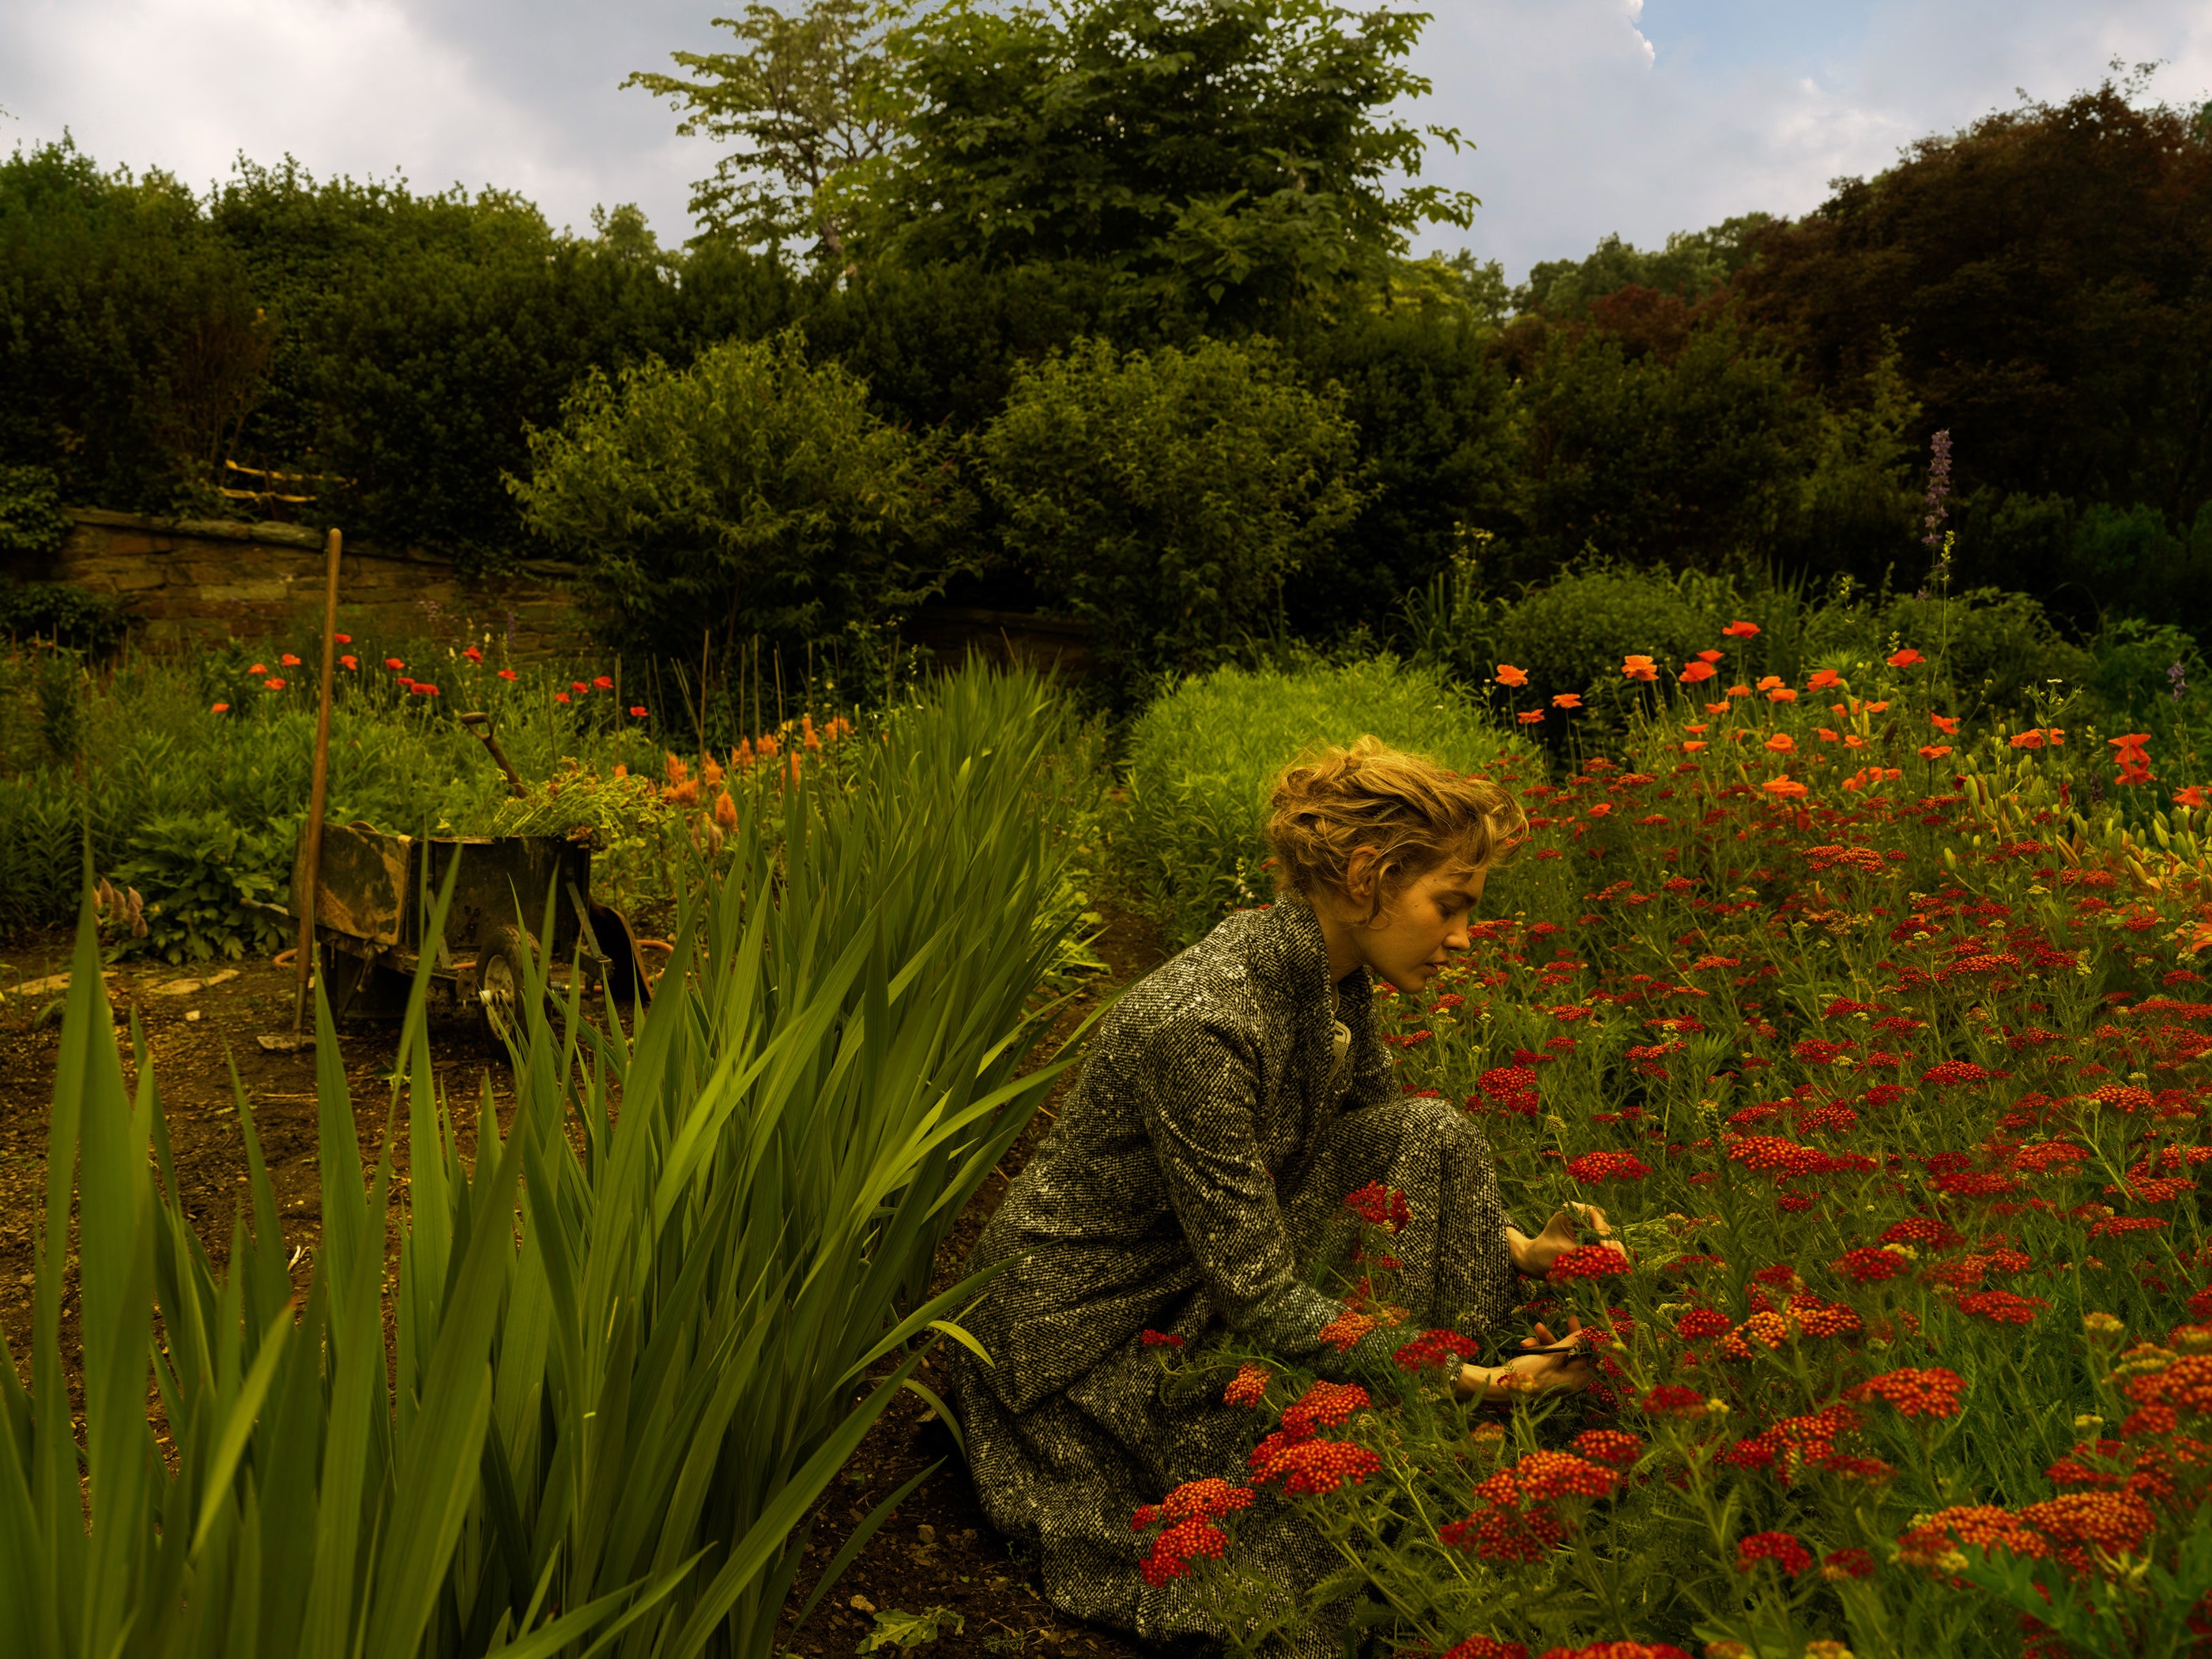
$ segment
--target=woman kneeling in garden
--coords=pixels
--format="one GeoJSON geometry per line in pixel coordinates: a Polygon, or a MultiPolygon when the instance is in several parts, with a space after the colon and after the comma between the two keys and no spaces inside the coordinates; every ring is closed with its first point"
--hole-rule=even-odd
{"type": "MultiPolygon", "coordinates": [[[[1410,1322],[1492,1343],[1518,1302],[1514,1273],[1542,1274],[1576,1237],[1565,1212],[1531,1238],[1502,1209],[1489,1145],[1477,1122],[1444,1100],[1403,1096],[1373,1024],[1370,975],[1417,994],[1459,949],[1488,873],[1526,823],[1504,792],[1367,738],[1285,771],[1273,793],[1267,832],[1282,896],[1271,908],[1239,913],[1127,992],[1101,1026],[1077,1087],[980,1239],[972,1267],[1011,1261],[966,1322],[994,1364],[958,1352],[953,1383],[979,1494],[994,1524],[1039,1551],[1047,1593],[1064,1612],[1155,1638],[1228,1635],[1182,1578],[1147,1584],[1132,1512],[1186,1481],[1241,1478],[1254,1418],[1213,1389],[1176,1390],[1149,1349],[1165,1335],[1189,1346],[1224,1327],[1243,1343],[1328,1377],[1347,1379],[1389,1368],[1405,1333],[1382,1325],[1363,1335],[1345,1304],[1311,1286],[1318,1269],[1352,1242],[1346,1196],[1373,1182],[1404,1193],[1412,1215],[1393,1245],[1410,1322]]],[[[1281,1498],[1266,1493],[1241,1517],[1231,1565],[1298,1599],[1341,1563],[1281,1498]]],[[[1524,1354],[1500,1365],[1449,1364],[1437,1380],[1464,1400],[1585,1382],[1587,1365],[1571,1354],[1524,1354]]],[[[1334,1652],[1334,1622],[1327,1613],[1304,1628],[1300,1650],[1334,1652]]]]}

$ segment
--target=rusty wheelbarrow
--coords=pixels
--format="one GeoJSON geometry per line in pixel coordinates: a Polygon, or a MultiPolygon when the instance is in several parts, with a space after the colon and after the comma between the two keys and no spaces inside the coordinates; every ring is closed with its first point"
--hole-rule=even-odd
{"type": "MultiPolygon", "coordinates": [[[[430,1011],[434,1017],[479,1018],[498,1036],[517,1032],[527,979],[526,966],[549,943],[556,965],[574,960],[590,983],[603,984],[619,1003],[649,1000],[650,989],[634,934],[621,912],[589,896],[589,848],[557,836],[418,837],[386,833],[357,823],[324,825],[313,909],[319,969],[334,1019],[394,1018],[404,1014],[414,976],[426,953],[430,956],[430,1011]],[[442,939],[427,939],[431,908],[457,858],[459,872],[442,939]],[[554,896],[550,940],[538,939],[549,891],[554,896]]],[[[304,836],[293,890],[304,889],[304,836]]]]}

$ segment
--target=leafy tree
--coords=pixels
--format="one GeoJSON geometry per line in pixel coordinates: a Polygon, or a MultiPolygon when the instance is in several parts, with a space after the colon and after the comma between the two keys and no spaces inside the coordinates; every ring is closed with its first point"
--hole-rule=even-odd
{"type": "Polygon", "coordinates": [[[1310,386],[1340,387],[1345,413],[1356,428],[1365,500],[1346,530],[1312,550],[1285,582],[1285,602],[1290,626],[1310,639],[1338,638],[1362,626],[1382,632],[1406,595],[1446,567],[1465,527],[1510,532],[1517,528],[1512,480],[1520,459],[1515,392],[1492,346],[1494,332],[1473,304],[1437,302],[1355,317],[1299,339],[1297,354],[1310,386]]]}
{"type": "Polygon", "coordinates": [[[677,130],[685,136],[703,135],[736,146],[694,190],[689,210],[709,234],[731,234],[747,245],[810,244],[836,268],[845,264],[848,210],[844,199],[896,141],[903,111],[898,88],[899,48],[907,37],[896,27],[909,8],[866,0],[807,0],[795,16],[771,5],[750,3],[739,17],[714,20],[736,39],[735,51],[671,54],[687,76],[637,71],[624,81],[669,99],[685,112],[677,130]]]}
{"type": "Polygon", "coordinates": [[[720,641],[757,633],[790,647],[893,624],[968,562],[951,541],[968,513],[938,442],[889,425],[868,410],[866,386],[835,364],[810,365],[801,336],[791,330],[761,342],[729,341],[707,349],[682,369],[653,357],[614,376],[592,369],[563,403],[561,425],[529,433],[530,476],[507,480],[532,531],[584,561],[587,585],[617,644],[680,659],[697,654],[702,628],[720,641]]]}
{"type": "Polygon", "coordinates": [[[977,441],[981,474],[1005,519],[1004,540],[1050,599],[1097,623],[1094,656],[1111,687],[1125,698],[1152,673],[1201,672],[1231,659],[1252,636],[1279,631],[1284,580],[1351,520],[1363,499],[1356,480],[1357,441],[1339,388],[1307,389],[1273,346],[1202,341],[1187,352],[1172,347],[1125,354],[1095,338],[1021,371],[1004,410],[977,441]]]}
{"type": "Polygon", "coordinates": [[[67,139],[0,160],[0,463],[45,469],[65,498],[126,509],[162,510],[205,495],[217,464],[263,392],[270,338],[242,261],[205,224],[193,195],[166,173],[104,173],[67,139]]]}
{"type": "Polygon", "coordinates": [[[1457,145],[1456,133],[1389,118],[1389,107],[1430,88],[1403,65],[1426,16],[1386,7],[1359,14],[1322,0],[1079,0],[993,9],[957,0],[915,24],[905,42],[909,107],[903,141],[874,189],[873,258],[910,265],[973,260],[987,267],[1073,263],[1110,271],[1130,307],[1176,309],[1241,325],[1328,299],[1354,281],[1376,279],[1421,223],[1468,223],[1474,198],[1429,185],[1392,191],[1395,177],[1417,175],[1426,139],[1457,145]]]}
{"type": "Polygon", "coordinates": [[[1769,213],[1755,212],[1732,217],[1703,231],[1671,233],[1661,250],[1639,250],[1614,234],[1605,237],[1592,253],[1579,260],[1537,261],[1511,296],[1514,310],[1562,319],[1586,313],[1592,301],[1634,286],[1693,301],[1723,287],[1754,258],[1759,235],[1777,221],[1769,213]]]}
{"type": "Polygon", "coordinates": [[[1823,389],[1845,388],[1894,349],[1909,392],[1923,405],[1922,430],[1948,429],[1958,459],[1957,486],[2156,506],[2172,523],[2188,523],[2212,488],[2212,127],[2190,111],[2136,107],[2110,82],[2061,105],[2033,104],[1990,115],[1961,133],[1920,141],[1899,165],[1870,179],[1846,179],[1816,212],[1763,236],[1760,259],[1737,280],[1750,319],[1777,330],[1823,389]]]}
{"type": "Polygon", "coordinates": [[[1632,357],[1619,337],[1597,331],[1550,331],[1522,394],[1526,436],[1522,459],[1521,513],[1536,568],[1592,548],[1611,557],[1679,568],[1766,550],[1804,468],[1818,426],[1819,405],[1798,389],[1788,361],[1724,320],[1689,333],[1674,359],[1651,354],[1632,357]]]}
{"type": "Polygon", "coordinates": [[[211,228],[240,255],[276,330],[270,389],[238,446],[253,465],[317,476],[300,513],[386,542],[436,546],[473,560],[494,560],[517,552],[522,530],[501,477],[526,465],[526,428],[556,421],[570,385],[592,368],[617,370],[654,353],[684,356],[708,331],[761,333],[789,319],[791,280],[767,260],[725,252],[683,268],[659,249],[635,207],[599,215],[592,237],[555,232],[532,204],[500,191],[416,195],[402,182],[319,181],[289,161],[273,169],[243,162],[208,205],[211,228]]]}

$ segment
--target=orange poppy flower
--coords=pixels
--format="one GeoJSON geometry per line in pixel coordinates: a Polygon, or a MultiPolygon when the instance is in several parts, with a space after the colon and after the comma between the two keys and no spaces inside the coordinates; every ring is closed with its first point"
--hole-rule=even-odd
{"type": "Polygon", "coordinates": [[[1746,621],[1733,621],[1721,630],[1725,636],[1744,638],[1755,637],[1761,630],[1757,624],[1746,621]]]}
{"type": "Polygon", "coordinates": [[[1500,664],[1496,666],[1495,683],[1511,688],[1518,688],[1527,685],[1526,672],[1510,664],[1500,664]]]}
{"type": "Polygon", "coordinates": [[[1957,717],[1946,717],[1931,713],[1929,718],[1932,726],[1947,735],[1956,735],[1960,721],[1957,717]]]}
{"type": "Polygon", "coordinates": [[[1922,654],[1911,647],[1906,647],[1886,658],[1887,665],[1894,668],[1907,668],[1923,660],[1922,654]]]}
{"type": "Polygon", "coordinates": [[[1784,732],[1776,732],[1766,739],[1764,745],[1768,750],[1778,753],[1788,753],[1796,751],[1796,745],[1793,738],[1784,732]]]}
{"type": "Polygon", "coordinates": [[[1679,672],[1678,678],[1685,684],[1698,684],[1715,677],[1717,671],[1710,663],[1700,660],[1693,660],[1687,663],[1679,672]]]}
{"type": "Polygon", "coordinates": [[[1579,709],[1583,706],[1578,692],[1565,692],[1555,695],[1551,701],[1553,707],[1567,710],[1579,709]]]}

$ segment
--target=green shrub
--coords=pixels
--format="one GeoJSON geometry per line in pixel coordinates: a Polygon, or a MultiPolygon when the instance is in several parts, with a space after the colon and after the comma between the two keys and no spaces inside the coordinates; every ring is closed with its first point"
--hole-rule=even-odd
{"type": "Polygon", "coordinates": [[[680,660],[697,661],[704,629],[719,646],[732,635],[765,635],[789,647],[878,628],[935,592],[964,562],[946,543],[969,510],[934,441],[892,427],[869,410],[866,386],[835,364],[809,365],[802,337],[792,331],[767,342],[724,342],[679,369],[655,359],[611,379],[594,370],[566,400],[560,428],[531,433],[532,476],[509,483],[532,530],[585,561],[588,589],[608,616],[616,643],[680,660]]]}
{"type": "Polygon", "coordinates": [[[1185,683],[1148,708],[1133,729],[1127,769],[1137,878],[1179,947],[1202,937],[1231,910],[1268,902],[1273,888],[1262,867],[1269,855],[1263,835],[1267,796],[1278,771],[1304,750],[1370,734],[1462,771],[1483,770],[1520,745],[1486,720],[1436,673],[1382,657],[1334,667],[1255,672],[1229,667],[1185,683]]]}
{"type": "Polygon", "coordinates": [[[1204,672],[1228,659],[1254,637],[1279,632],[1284,580],[1350,521],[1363,497],[1355,484],[1356,437],[1336,387],[1310,392],[1271,347],[1203,342],[1192,349],[1120,354],[1108,342],[1091,340],[1021,374],[1003,411],[978,441],[982,477],[1005,518],[1006,546],[1032,574],[1048,600],[1097,623],[1093,658],[1112,695],[1125,702],[1155,673],[1204,672]]]}
{"type": "Polygon", "coordinates": [[[131,855],[113,869],[115,884],[136,888],[144,896],[147,936],[133,943],[173,963],[265,954],[281,947],[283,919],[262,907],[280,903],[289,887],[289,869],[299,833],[296,823],[246,830],[218,811],[160,817],[146,822],[130,839],[131,855]]]}
{"type": "Polygon", "coordinates": [[[100,595],[63,583],[27,582],[0,586],[0,638],[24,641],[43,640],[75,651],[103,657],[112,653],[129,635],[133,619],[125,603],[112,596],[100,595]]]}
{"type": "Polygon", "coordinates": [[[33,465],[0,465],[0,552],[37,555],[52,553],[60,548],[71,523],[62,507],[59,477],[50,468],[33,465]]]}
{"type": "Polygon", "coordinates": [[[1528,697],[1540,703],[1561,692],[1574,692],[1597,699],[1609,698],[1625,680],[1620,670],[1625,653],[1647,653],[1664,667],[1677,664],[1696,651],[1715,643],[1714,633],[1729,620],[1686,595],[1681,585],[1656,572],[1601,568],[1567,576],[1532,592],[1504,610],[1495,623],[1492,641],[1498,661],[1517,666],[1528,676],[1528,697]]]}

